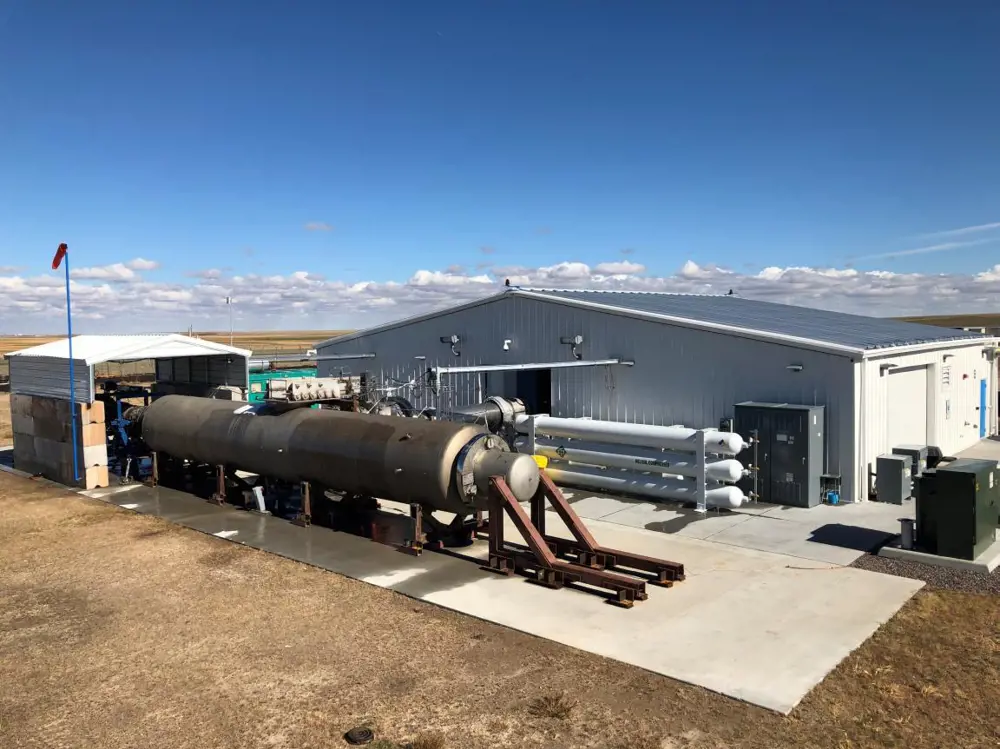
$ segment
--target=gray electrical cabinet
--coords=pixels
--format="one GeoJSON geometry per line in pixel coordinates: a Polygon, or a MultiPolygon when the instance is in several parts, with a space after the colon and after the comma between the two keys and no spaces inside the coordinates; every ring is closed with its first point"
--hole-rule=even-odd
{"type": "MultiPolygon", "coordinates": [[[[744,465],[756,465],[756,490],[762,502],[802,507],[813,507],[821,502],[821,478],[825,470],[825,410],[823,406],[756,402],[751,401],[736,404],[734,414],[734,430],[746,439],[756,433],[756,443],[740,454],[739,458],[744,465]]],[[[739,484],[746,491],[754,488],[752,476],[739,484]]]]}
{"type": "Polygon", "coordinates": [[[971,459],[959,459],[926,471],[916,482],[916,521],[917,539],[920,550],[934,554],[973,561],[994,543],[1000,510],[1000,472],[995,461],[971,459]]]}
{"type": "Polygon", "coordinates": [[[892,448],[892,454],[897,455],[906,455],[911,457],[911,478],[915,479],[921,475],[927,468],[928,453],[928,446],[924,445],[901,445],[892,448]]]}
{"type": "Polygon", "coordinates": [[[903,504],[905,500],[911,497],[913,492],[912,464],[911,455],[887,454],[876,457],[876,491],[878,501],[895,504],[903,504]]]}

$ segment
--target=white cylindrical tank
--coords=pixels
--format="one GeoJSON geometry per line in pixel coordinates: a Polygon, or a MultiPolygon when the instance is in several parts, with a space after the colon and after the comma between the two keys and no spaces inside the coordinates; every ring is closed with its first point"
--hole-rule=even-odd
{"type": "Polygon", "coordinates": [[[730,432],[721,432],[714,429],[702,431],[684,427],[670,427],[584,419],[563,418],[544,416],[521,416],[516,419],[517,430],[526,434],[530,427],[529,420],[533,420],[536,436],[545,435],[554,437],[583,439],[604,442],[687,451],[693,451],[692,440],[704,439],[707,452],[729,455],[736,455],[747,446],[740,435],[730,432]]]}
{"type": "MultiPolygon", "coordinates": [[[[697,502],[696,486],[693,482],[683,479],[664,478],[627,471],[607,470],[581,465],[570,465],[563,463],[550,463],[545,471],[555,483],[584,488],[610,491],[653,498],[690,502],[697,502]]],[[[722,485],[710,481],[706,488],[705,496],[706,506],[737,509],[749,500],[738,487],[722,485]]]]}
{"type": "MultiPolygon", "coordinates": [[[[626,469],[636,471],[694,477],[698,476],[698,465],[691,453],[670,452],[644,447],[623,446],[585,441],[543,437],[535,440],[534,452],[552,460],[626,469]]],[[[722,482],[737,482],[746,472],[742,464],[734,458],[720,459],[707,459],[705,469],[706,479],[722,482]]],[[[527,440],[521,437],[515,445],[521,451],[528,449],[527,440]]]]}

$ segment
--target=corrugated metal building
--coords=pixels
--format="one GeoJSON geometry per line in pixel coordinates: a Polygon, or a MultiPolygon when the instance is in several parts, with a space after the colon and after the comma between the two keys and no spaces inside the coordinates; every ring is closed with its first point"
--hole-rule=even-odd
{"type": "MultiPolygon", "coordinates": [[[[733,415],[735,403],[751,401],[823,405],[826,411],[826,471],[842,475],[844,501],[858,501],[867,498],[868,471],[877,456],[900,444],[933,444],[952,454],[997,431],[996,338],[958,330],[723,296],[510,288],[483,300],[318,343],[318,355],[375,354],[353,368],[370,372],[386,386],[415,383],[402,391],[422,406],[466,405],[489,395],[521,396],[532,411],[564,416],[708,428],[733,415]],[[421,386],[437,367],[437,392],[421,386]]],[[[335,374],[350,362],[319,362],[320,375],[335,374]]]]}
{"type": "MultiPolygon", "coordinates": [[[[250,351],[177,334],[156,335],[82,335],[73,337],[74,381],[75,398],[78,402],[89,403],[95,398],[94,367],[101,363],[155,360],[157,382],[186,386],[227,386],[247,389],[250,351]]],[[[66,399],[70,399],[69,346],[66,338],[8,354],[11,393],[66,399]]]]}

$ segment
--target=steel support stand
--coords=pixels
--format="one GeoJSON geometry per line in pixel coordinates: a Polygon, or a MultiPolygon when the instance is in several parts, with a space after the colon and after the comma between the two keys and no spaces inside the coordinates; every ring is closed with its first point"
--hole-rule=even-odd
{"type": "Polygon", "coordinates": [[[151,474],[150,483],[153,488],[159,485],[159,468],[158,453],[154,451],[151,454],[151,474]]]}
{"type": "Polygon", "coordinates": [[[312,486],[311,482],[306,481],[300,483],[301,503],[300,511],[292,521],[292,523],[303,527],[311,525],[312,515],[312,507],[311,496],[312,486]]]}
{"type": "Polygon", "coordinates": [[[219,465],[215,468],[216,478],[216,491],[210,496],[210,501],[221,506],[225,504],[227,495],[226,488],[225,466],[219,465]]]}
{"type": "MultiPolygon", "coordinates": [[[[490,478],[489,563],[484,569],[506,575],[531,570],[534,574],[530,581],[552,588],[560,588],[567,584],[580,583],[604,589],[612,593],[607,602],[630,609],[636,600],[646,600],[645,581],[617,573],[558,559],[550,545],[554,539],[542,536],[501,477],[490,478]],[[504,515],[509,516],[527,545],[526,549],[507,544],[504,537],[504,515]]],[[[544,511],[544,499],[535,505],[544,511]]],[[[579,522],[577,530],[589,535],[579,522]]]]}
{"type": "Polygon", "coordinates": [[[406,539],[403,545],[398,547],[398,551],[414,556],[419,556],[423,549],[424,538],[423,525],[423,509],[421,505],[417,504],[410,504],[410,513],[409,538],[406,539]]]}

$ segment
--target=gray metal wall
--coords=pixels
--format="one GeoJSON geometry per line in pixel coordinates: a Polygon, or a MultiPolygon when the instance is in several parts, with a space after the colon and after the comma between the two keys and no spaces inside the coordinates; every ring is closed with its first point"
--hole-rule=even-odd
{"type": "Polygon", "coordinates": [[[186,357],[156,360],[156,381],[167,382],[247,387],[247,362],[245,358],[227,355],[218,355],[214,356],[186,357]]]}
{"type": "MultiPolygon", "coordinates": [[[[69,360],[60,358],[20,356],[8,357],[10,373],[11,392],[17,394],[41,396],[66,400],[70,400],[69,360]]],[[[84,360],[74,360],[74,369],[75,397],[78,402],[91,402],[93,398],[91,369],[84,360]]]]}
{"type": "MultiPolygon", "coordinates": [[[[334,374],[344,367],[355,374],[365,371],[402,381],[419,378],[428,367],[560,361],[572,360],[570,346],[560,343],[560,337],[583,334],[582,359],[622,358],[635,360],[635,367],[621,366],[552,370],[552,415],[655,424],[682,424],[692,427],[716,427],[722,417],[732,416],[734,403],[750,400],[827,406],[827,470],[844,476],[844,500],[854,500],[854,366],[849,358],[767,342],[680,327],[556,303],[511,296],[470,308],[320,348],[318,355],[375,352],[375,360],[319,362],[320,375],[334,374]],[[441,336],[460,335],[459,357],[453,355],[441,336]],[[787,365],[802,365],[800,373],[787,370],[787,365]],[[511,339],[510,351],[502,351],[504,339],[511,339]]],[[[488,394],[517,395],[509,389],[511,377],[490,373],[487,385],[481,375],[449,376],[455,405],[471,403],[488,394]],[[497,393],[501,380],[507,392],[497,393]]]]}

